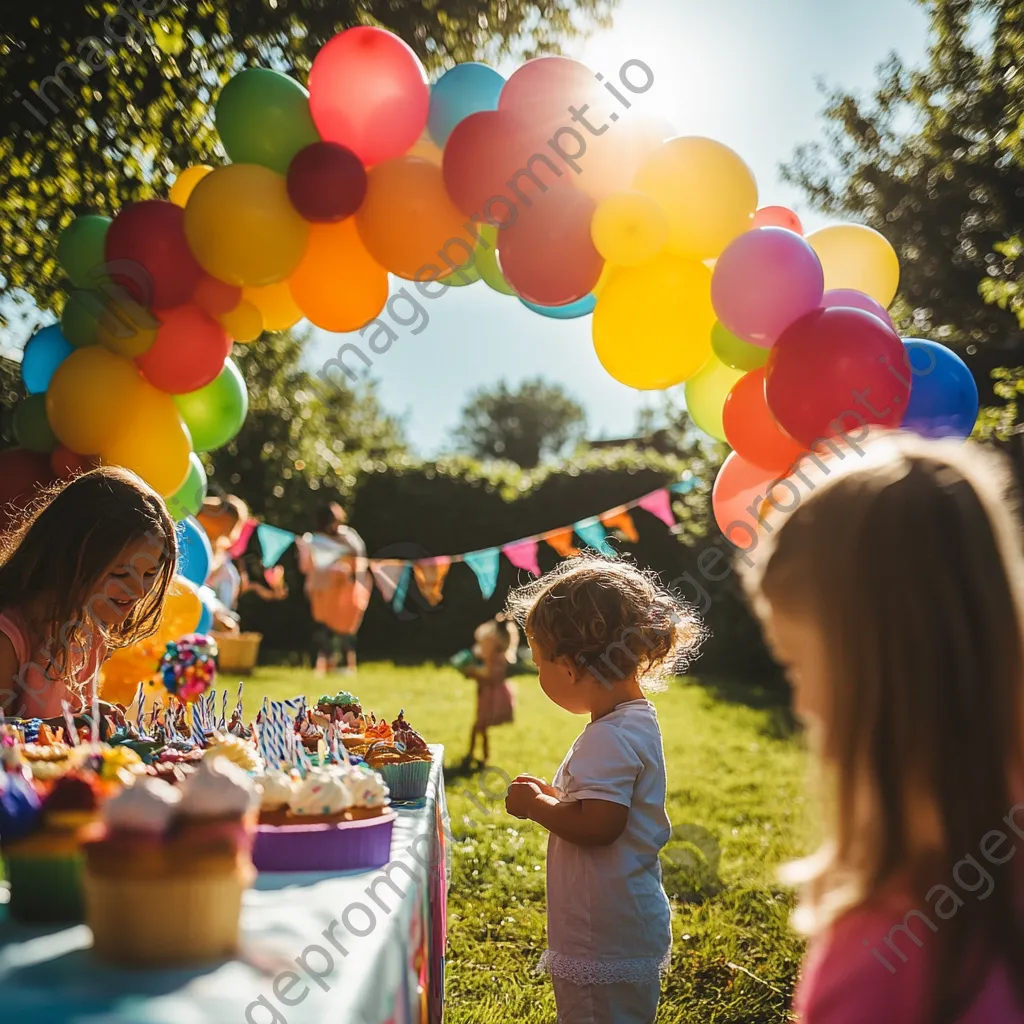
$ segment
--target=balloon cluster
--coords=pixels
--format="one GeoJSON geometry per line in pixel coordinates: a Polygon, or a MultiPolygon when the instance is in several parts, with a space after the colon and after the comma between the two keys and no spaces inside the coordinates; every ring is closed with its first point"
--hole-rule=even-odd
{"type": "Polygon", "coordinates": [[[216,659],[218,651],[215,641],[211,637],[193,633],[175,642],[168,642],[158,668],[158,672],[168,692],[184,703],[189,703],[210,689],[216,677],[216,659]]]}

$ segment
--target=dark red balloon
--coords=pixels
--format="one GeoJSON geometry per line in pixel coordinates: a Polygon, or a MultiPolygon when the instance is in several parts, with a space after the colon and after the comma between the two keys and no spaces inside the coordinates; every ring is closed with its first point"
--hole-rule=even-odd
{"type": "Polygon", "coordinates": [[[773,345],[766,368],[765,392],[769,410],[782,429],[809,449],[819,441],[842,432],[862,437],[865,426],[899,427],[909,400],[911,376],[905,365],[903,346],[898,336],[876,316],[855,308],[818,309],[792,324],[773,345]]]}
{"type": "Polygon", "coordinates": [[[338,222],[355,213],[362,204],[367,188],[367,172],[361,161],[352,151],[339,144],[331,142],[318,142],[305,147],[291,160],[287,175],[288,194],[295,209],[308,221],[320,223],[338,222]]]}
{"type": "Polygon", "coordinates": [[[184,209],[166,200],[146,200],[123,208],[114,219],[106,236],[105,253],[108,275],[128,290],[135,299],[150,309],[168,308],[188,302],[203,272],[188,246],[184,230],[184,209]]]}
{"type": "Polygon", "coordinates": [[[181,394],[197,390],[212,382],[220,373],[231,350],[232,340],[223,327],[200,308],[189,305],[153,313],[161,322],[152,346],[135,360],[146,379],[159,390],[172,394],[181,394]]]}
{"type": "Polygon", "coordinates": [[[498,234],[498,251],[501,270],[506,280],[519,296],[535,304],[553,306],[569,304],[588,295],[600,277],[605,263],[591,240],[590,226],[596,204],[590,196],[574,188],[559,186],[536,197],[530,205],[520,207],[513,222],[498,234]]]}
{"type": "Polygon", "coordinates": [[[60,444],[49,456],[50,468],[57,477],[68,478],[98,467],[101,463],[97,456],[79,454],[60,444]]]}
{"type": "Polygon", "coordinates": [[[50,466],[49,455],[34,452],[16,447],[0,451],[0,530],[13,526],[41,489],[55,482],[50,466]]]}
{"type": "Polygon", "coordinates": [[[191,297],[191,304],[197,306],[213,318],[219,317],[235,309],[242,300],[242,289],[235,285],[224,282],[204,272],[191,297]]]}

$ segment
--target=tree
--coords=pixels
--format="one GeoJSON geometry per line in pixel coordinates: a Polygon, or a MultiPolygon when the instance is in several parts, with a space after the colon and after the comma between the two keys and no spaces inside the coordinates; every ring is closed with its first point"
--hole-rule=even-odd
{"type": "Polygon", "coordinates": [[[1024,336],[1011,308],[1024,269],[1018,261],[1019,249],[1003,244],[1024,232],[1024,125],[1018,119],[1024,95],[1024,12],[1019,0],[926,0],[931,19],[931,42],[927,68],[911,71],[894,56],[879,70],[880,81],[873,99],[865,100],[839,90],[828,95],[826,145],[802,146],[784,172],[787,179],[800,185],[819,209],[865,221],[883,232],[896,246],[902,265],[900,325],[907,334],[930,336],[962,350],[983,385],[990,369],[1007,361],[1007,351],[1019,349],[1024,336]]]}
{"type": "Polygon", "coordinates": [[[382,412],[372,385],[355,391],[322,382],[300,365],[305,337],[292,331],[276,334],[264,334],[257,346],[236,346],[235,357],[249,393],[249,412],[239,435],[224,448],[206,457],[214,484],[243,498],[256,514],[281,527],[302,531],[309,529],[315,507],[330,499],[349,497],[362,470],[383,459],[391,459],[406,451],[402,425],[382,412]]]}
{"type": "Polygon", "coordinates": [[[0,83],[5,98],[0,143],[0,293],[24,288],[41,308],[58,311],[62,277],[55,258],[56,237],[78,212],[111,214],[127,202],[163,195],[178,171],[193,162],[220,162],[211,108],[224,81],[247,64],[269,65],[305,81],[312,59],[326,40],[347,26],[380,24],[404,38],[432,70],[474,58],[557,50],[560,39],[609,22],[615,0],[429,0],[270,0],[124,0],[38,1],[6,4],[0,46],[0,83]]]}
{"type": "Polygon", "coordinates": [[[558,385],[549,384],[537,378],[523,382],[517,390],[511,391],[503,380],[494,391],[483,388],[473,393],[462,411],[460,423],[454,433],[454,440],[461,449],[482,458],[507,459],[527,469],[537,466],[543,457],[557,455],[572,442],[582,440],[587,420],[583,408],[558,385]]]}

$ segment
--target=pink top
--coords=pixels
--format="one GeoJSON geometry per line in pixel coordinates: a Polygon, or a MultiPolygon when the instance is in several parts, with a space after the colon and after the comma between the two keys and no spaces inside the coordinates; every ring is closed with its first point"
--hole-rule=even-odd
{"type": "Polygon", "coordinates": [[[105,657],[106,648],[102,643],[92,651],[84,667],[77,673],[76,681],[82,685],[81,696],[69,688],[64,682],[49,679],[46,674],[50,661],[57,649],[55,640],[38,652],[32,652],[28,631],[21,617],[15,610],[0,612],[0,632],[6,635],[11,642],[20,667],[18,672],[6,686],[0,680],[0,706],[5,714],[17,717],[59,718],[63,715],[62,701],[67,701],[76,714],[83,709],[83,701],[91,701],[95,676],[105,657]]]}
{"type": "MultiPolygon", "coordinates": [[[[920,947],[903,929],[907,911],[915,905],[893,900],[889,903],[855,910],[842,917],[826,934],[812,944],[805,962],[794,1005],[802,1024],[927,1024],[930,958],[938,934],[944,924],[928,903],[916,908],[936,926],[934,933],[926,921],[914,914],[905,922],[921,943],[920,947]]],[[[1024,1024],[1024,1009],[1016,1004],[1007,969],[998,965],[991,969],[988,979],[969,1010],[957,1019],[956,1024],[1024,1024]]],[[[960,897],[966,900],[974,897],[961,891],[960,897]]]]}

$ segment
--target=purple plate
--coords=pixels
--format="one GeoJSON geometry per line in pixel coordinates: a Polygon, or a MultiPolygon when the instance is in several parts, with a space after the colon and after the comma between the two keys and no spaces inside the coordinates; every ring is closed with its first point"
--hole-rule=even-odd
{"type": "Polygon", "coordinates": [[[275,872],[331,871],[368,870],[386,865],[390,859],[392,830],[396,815],[393,811],[386,811],[378,817],[334,824],[288,825],[279,826],[263,825],[258,827],[252,855],[253,862],[258,871],[275,872]]]}

